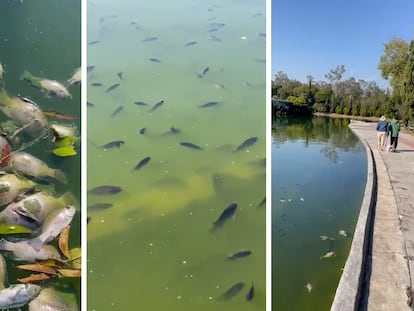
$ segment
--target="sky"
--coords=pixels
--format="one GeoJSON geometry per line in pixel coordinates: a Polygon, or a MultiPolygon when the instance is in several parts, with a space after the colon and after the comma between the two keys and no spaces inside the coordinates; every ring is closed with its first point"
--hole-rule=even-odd
{"type": "Polygon", "coordinates": [[[278,71],[283,71],[291,79],[295,79],[301,82],[307,82],[306,76],[312,75],[316,81],[327,81],[324,75],[339,65],[345,65],[345,71],[342,80],[352,77],[358,80],[376,81],[378,85],[384,89],[388,87],[388,82],[382,79],[378,66],[380,58],[383,54],[385,44],[393,38],[399,38],[409,42],[414,39],[414,0],[271,0],[272,18],[271,26],[272,50],[271,54],[272,58],[272,80],[278,71]]]}

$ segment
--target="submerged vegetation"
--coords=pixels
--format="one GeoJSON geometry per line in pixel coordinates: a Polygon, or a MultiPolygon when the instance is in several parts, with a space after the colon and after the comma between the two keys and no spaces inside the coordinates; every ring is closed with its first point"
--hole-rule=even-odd
{"type": "MultiPolygon", "coordinates": [[[[289,79],[288,75],[281,71],[277,72],[272,83],[272,98],[276,101],[288,101],[288,106],[292,108],[320,112],[324,112],[366,117],[373,116],[379,117],[384,114],[397,113],[400,119],[407,125],[414,122],[414,39],[410,43],[400,39],[393,39],[384,45],[384,55],[380,58],[378,67],[383,78],[389,81],[390,89],[385,90],[380,88],[375,81],[367,81],[353,77],[346,80],[341,80],[346,70],[344,65],[338,66],[325,75],[326,81],[315,81],[311,75],[307,75],[307,83],[302,83],[296,80],[289,79]]],[[[282,111],[279,106],[273,111],[282,111]]]]}

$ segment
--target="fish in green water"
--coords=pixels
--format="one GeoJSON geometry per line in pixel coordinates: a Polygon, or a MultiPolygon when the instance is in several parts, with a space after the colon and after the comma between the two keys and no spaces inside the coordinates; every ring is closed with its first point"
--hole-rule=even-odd
{"type": "Polygon", "coordinates": [[[250,250],[243,250],[238,252],[237,252],[228,256],[227,258],[231,260],[240,259],[240,258],[244,258],[252,254],[252,251],[250,250]]]}
{"type": "Polygon", "coordinates": [[[94,203],[96,204],[89,205],[87,206],[87,210],[90,211],[95,211],[107,209],[113,206],[113,204],[109,203],[94,203]]]}
{"type": "Polygon", "coordinates": [[[164,101],[165,100],[161,100],[157,102],[149,111],[149,112],[153,112],[154,111],[163,105],[164,101]]]}
{"type": "Polygon", "coordinates": [[[187,43],[183,46],[190,47],[188,46],[193,46],[199,42],[196,41],[191,41],[187,43]]]}
{"type": "Polygon", "coordinates": [[[242,282],[239,282],[237,283],[231,287],[224,293],[219,297],[219,300],[228,300],[232,298],[238,294],[243,288],[246,285],[242,282]]]}
{"type": "Polygon", "coordinates": [[[39,77],[32,75],[28,70],[24,71],[21,77],[21,80],[25,80],[29,82],[32,86],[40,89],[45,92],[49,95],[54,96],[60,98],[72,98],[71,94],[68,91],[64,85],[59,82],[55,80],[51,80],[39,77]]]}
{"type": "Polygon", "coordinates": [[[235,152],[240,151],[255,144],[258,139],[258,137],[251,137],[247,139],[238,146],[236,147],[235,152]]]}
{"type": "Polygon", "coordinates": [[[122,191],[122,188],[118,186],[108,185],[101,185],[103,186],[98,186],[88,191],[88,194],[97,195],[101,195],[116,194],[122,191]]]}
{"type": "Polygon", "coordinates": [[[68,84],[71,85],[79,83],[81,80],[82,73],[81,71],[81,67],[80,67],[76,69],[75,69],[72,75],[67,81],[68,84]]]}
{"type": "Polygon", "coordinates": [[[112,141],[105,144],[99,147],[101,148],[107,150],[105,149],[119,148],[126,142],[122,140],[114,140],[116,141],[112,141]]]}
{"type": "Polygon", "coordinates": [[[120,83],[116,83],[112,85],[105,90],[105,92],[109,92],[119,87],[120,85],[120,83]]]}
{"type": "Polygon", "coordinates": [[[217,229],[222,227],[224,223],[230,219],[234,215],[236,208],[237,210],[238,204],[236,203],[231,203],[225,208],[218,218],[213,224],[213,231],[217,229]]]}
{"type": "Polygon", "coordinates": [[[134,104],[138,106],[147,106],[148,104],[144,102],[140,101],[135,101],[134,104]]]}
{"type": "Polygon", "coordinates": [[[260,202],[257,207],[258,208],[259,208],[265,205],[266,203],[266,195],[260,202]]]}
{"type": "Polygon", "coordinates": [[[204,104],[197,106],[200,108],[204,108],[211,107],[215,106],[219,104],[218,102],[212,101],[213,102],[208,102],[204,104]]]}
{"type": "Polygon", "coordinates": [[[328,252],[319,258],[321,259],[332,258],[336,256],[336,255],[333,251],[329,251],[331,252],[328,252]]]}
{"type": "Polygon", "coordinates": [[[38,296],[41,290],[40,286],[33,284],[28,283],[26,284],[14,284],[4,289],[0,290],[0,310],[7,310],[15,308],[19,309],[24,306],[38,296]]]}
{"type": "Polygon", "coordinates": [[[246,295],[246,299],[247,301],[251,301],[253,299],[254,295],[254,285],[253,282],[249,290],[246,295]]]}
{"type": "Polygon", "coordinates": [[[191,149],[198,150],[202,150],[204,149],[199,146],[189,142],[180,142],[180,145],[191,149]]]}
{"type": "Polygon", "coordinates": [[[31,181],[26,179],[20,178],[13,174],[6,174],[1,176],[0,177],[0,206],[8,204],[15,200],[20,195],[31,190],[35,188],[35,183],[31,181]]]}
{"type": "Polygon", "coordinates": [[[120,105],[122,106],[120,106],[116,109],[115,110],[111,115],[111,117],[113,117],[120,113],[124,108],[124,106],[120,105]]]}
{"type": "Polygon", "coordinates": [[[151,159],[151,157],[147,156],[149,157],[146,157],[138,162],[136,166],[135,165],[134,170],[138,170],[142,168],[143,167],[148,164],[151,159]]]}
{"type": "Polygon", "coordinates": [[[53,259],[60,260],[62,259],[58,251],[54,246],[50,245],[43,245],[39,250],[35,250],[29,243],[28,241],[11,242],[1,238],[0,243],[0,250],[8,251],[12,253],[13,258],[18,261],[22,261],[35,262],[39,260],[44,260],[53,259]]]}

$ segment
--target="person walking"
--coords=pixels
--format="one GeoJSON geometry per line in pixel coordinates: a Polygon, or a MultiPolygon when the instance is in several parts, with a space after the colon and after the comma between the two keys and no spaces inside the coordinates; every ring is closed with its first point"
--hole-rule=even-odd
{"type": "Polygon", "coordinates": [[[398,120],[396,114],[394,114],[392,119],[389,125],[390,139],[391,151],[395,152],[398,144],[398,138],[400,129],[400,125],[398,120]]]}
{"type": "Polygon", "coordinates": [[[381,117],[378,122],[376,127],[377,135],[377,149],[380,151],[384,150],[384,146],[385,147],[388,133],[389,125],[387,121],[385,116],[381,116],[381,117]]]}

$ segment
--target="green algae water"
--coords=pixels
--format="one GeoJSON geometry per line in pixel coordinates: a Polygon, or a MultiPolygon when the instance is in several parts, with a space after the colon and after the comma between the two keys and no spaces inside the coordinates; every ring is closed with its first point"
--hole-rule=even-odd
{"type": "MultiPolygon", "coordinates": [[[[42,110],[55,110],[72,116],[77,119],[73,121],[66,121],[48,117],[49,124],[54,123],[74,125],[80,134],[80,113],[81,109],[80,100],[80,85],[73,85],[68,88],[73,98],[62,100],[47,96],[38,89],[31,87],[27,81],[20,80],[20,76],[26,70],[30,71],[33,75],[63,82],[68,79],[76,68],[80,67],[81,61],[81,1],[52,0],[26,1],[0,1],[0,61],[4,70],[4,87],[10,97],[20,95],[30,99],[37,103],[42,110]]],[[[76,146],[77,155],[65,158],[59,158],[51,154],[52,146],[41,139],[25,151],[39,158],[51,167],[60,169],[67,175],[68,183],[64,186],[56,184],[55,189],[59,194],[67,190],[71,191],[79,203],[81,190],[80,184],[81,176],[80,146],[76,146]]],[[[71,279],[65,278],[60,279],[54,278],[48,281],[40,282],[40,286],[52,286],[68,293],[75,293],[80,307],[80,278],[71,279]]],[[[80,211],[78,210],[72,222],[69,244],[70,248],[80,247],[80,211]]],[[[29,276],[29,272],[17,272],[13,266],[19,264],[11,260],[6,255],[9,278],[9,283],[18,283],[16,279],[29,276]]],[[[6,117],[1,113],[1,123],[7,121],[6,117]]]]}
{"type": "Polygon", "coordinates": [[[105,195],[88,194],[88,295],[88,310],[117,310],[140,309],[165,310],[265,310],[265,253],[265,205],[259,206],[265,194],[265,0],[224,2],[192,1],[167,2],[155,1],[88,1],[88,67],[88,111],[88,132],[87,181],[89,190],[104,185],[121,187],[121,192],[105,195]],[[213,231],[213,224],[230,203],[238,204],[234,214],[229,212],[222,226],[213,231]],[[244,250],[252,251],[249,255],[231,260],[226,257],[244,250]],[[118,148],[99,148],[112,141],[123,141],[118,148]],[[239,150],[235,149],[250,137],[258,137],[239,150]],[[254,283],[254,296],[249,300],[245,298],[254,283]]]}
{"type": "Polygon", "coordinates": [[[275,118],[272,127],[272,282],[272,309],[277,311],[292,310],[329,310],[351,245],[355,226],[357,221],[366,183],[367,163],[364,147],[347,127],[348,120],[312,117],[308,118],[275,118]],[[335,252],[335,258],[320,258],[328,252],[335,252]],[[346,230],[347,237],[338,234],[340,230],[346,230]],[[313,286],[310,292],[306,287],[307,283],[313,286]],[[325,240],[320,236],[327,236],[325,240]]]}

